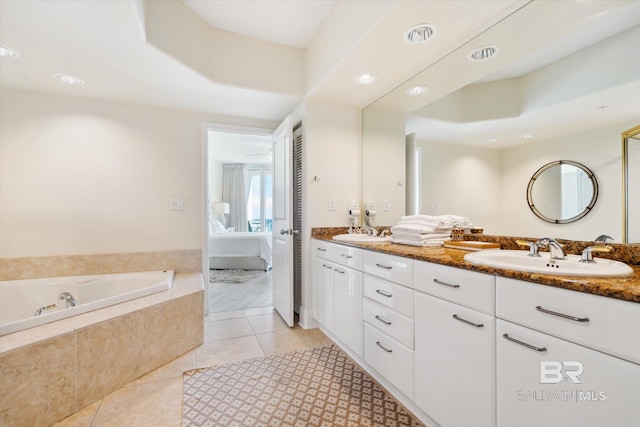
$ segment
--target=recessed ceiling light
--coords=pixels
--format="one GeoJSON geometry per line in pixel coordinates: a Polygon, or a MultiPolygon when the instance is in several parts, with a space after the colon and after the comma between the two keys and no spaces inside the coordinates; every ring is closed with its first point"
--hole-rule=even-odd
{"type": "Polygon", "coordinates": [[[357,76],[353,79],[356,84],[365,85],[369,85],[375,83],[377,80],[377,76],[376,76],[372,74],[364,73],[366,74],[361,74],[357,76]]]}
{"type": "Polygon", "coordinates": [[[475,62],[482,61],[489,59],[493,57],[499,53],[499,48],[494,45],[489,46],[485,46],[477,49],[473,51],[468,55],[468,59],[475,62]]]}
{"type": "Polygon", "coordinates": [[[436,27],[430,24],[420,24],[410,28],[405,32],[404,37],[405,41],[411,44],[420,44],[425,42],[434,37],[437,33],[436,27]]]}
{"type": "Polygon", "coordinates": [[[20,56],[17,51],[14,50],[8,47],[0,45],[0,57],[3,57],[16,58],[20,56]]]}
{"type": "Polygon", "coordinates": [[[526,139],[530,139],[534,138],[534,135],[532,134],[523,134],[521,137],[521,138],[526,139]]]}
{"type": "Polygon", "coordinates": [[[83,85],[84,81],[81,79],[77,77],[71,75],[65,74],[55,74],[54,77],[56,79],[60,82],[64,84],[71,85],[83,85]]]}
{"type": "Polygon", "coordinates": [[[407,94],[411,96],[419,96],[429,91],[428,87],[424,86],[415,86],[407,90],[407,94]]]}

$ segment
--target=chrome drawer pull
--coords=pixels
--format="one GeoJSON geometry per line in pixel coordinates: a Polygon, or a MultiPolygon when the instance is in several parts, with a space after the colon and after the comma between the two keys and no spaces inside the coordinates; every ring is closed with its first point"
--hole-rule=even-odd
{"type": "Polygon", "coordinates": [[[392,294],[387,292],[383,290],[377,289],[376,292],[386,297],[390,297],[394,296],[392,294]]]}
{"type": "Polygon", "coordinates": [[[391,325],[392,323],[392,322],[379,315],[375,315],[375,319],[376,319],[385,324],[386,325],[391,325]]]}
{"type": "Polygon", "coordinates": [[[351,259],[352,257],[351,255],[345,254],[341,254],[339,255],[348,259],[351,259]]]}
{"type": "Polygon", "coordinates": [[[459,288],[460,286],[461,285],[446,283],[448,282],[443,282],[437,279],[433,279],[433,281],[434,283],[442,285],[453,288],[459,288]]]}
{"type": "Polygon", "coordinates": [[[322,265],[324,268],[331,269],[332,269],[332,267],[324,264],[322,265]]]}
{"type": "Polygon", "coordinates": [[[451,316],[453,317],[453,318],[462,322],[478,328],[481,328],[485,326],[482,324],[475,323],[462,318],[461,318],[455,314],[451,316]]]}
{"type": "Polygon", "coordinates": [[[386,352],[388,353],[392,353],[392,349],[388,349],[382,345],[380,341],[377,341],[376,344],[377,345],[381,348],[386,352]]]}
{"type": "Polygon", "coordinates": [[[345,271],[344,270],[340,270],[336,268],[335,267],[334,271],[340,274],[345,274],[345,271]]]}
{"type": "Polygon", "coordinates": [[[392,266],[388,266],[383,264],[376,263],[375,265],[378,267],[389,270],[393,269],[392,268],[392,266]]]}
{"type": "Polygon", "coordinates": [[[327,250],[328,249],[321,248],[317,248],[318,251],[326,252],[327,250]]]}
{"type": "Polygon", "coordinates": [[[581,318],[560,313],[552,311],[545,309],[540,306],[536,306],[536,310],[545,313],[560,317],[574,321],[579,322],[589,322],[589,318],[587,317],[581,318]]]}
{"type": "Polygon", "coordinates": [[[503,337],[508,340],[526,347],[539,352],[546,352],[548,348],[544,347],[537,347],[519,340],[513,338],[508,336],[509,335],[505,333],[504,335],[503,333],[503,337]]]}

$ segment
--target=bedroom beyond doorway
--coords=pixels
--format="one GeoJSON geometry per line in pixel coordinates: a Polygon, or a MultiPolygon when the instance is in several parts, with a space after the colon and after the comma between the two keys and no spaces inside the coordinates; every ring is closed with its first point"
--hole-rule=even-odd
{"type": "Polygon", "coordinates": [[[217,313],[235,311],[263,307],[268,307],[273,305],[272,298],[272,284],[271,271],[227,269],[225,270],[210,270],[209,291],[209,313],[217,313]]]}

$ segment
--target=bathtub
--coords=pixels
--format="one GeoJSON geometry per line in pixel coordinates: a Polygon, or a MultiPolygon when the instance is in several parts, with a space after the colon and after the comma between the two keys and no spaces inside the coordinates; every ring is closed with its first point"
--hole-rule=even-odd
{"type": "Polygon", "coordinates": [[[171,289],[174,276],[174,270],[159,271],[47,278],[22,280],[0,281],[0,336],[91,311],[112,305],[171,289]],[[67,308],[65,301],[58,298],[63,292],[67,292],[73,296],[77,302],[77,306],[67,308]],[[34,314],[40,309],[43,314],[34,314]]]}

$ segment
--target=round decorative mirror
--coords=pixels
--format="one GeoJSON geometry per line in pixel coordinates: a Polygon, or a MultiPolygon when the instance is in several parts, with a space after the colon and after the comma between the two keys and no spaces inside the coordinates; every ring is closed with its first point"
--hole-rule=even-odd
{"type": "Polygon", "coordinates": [[[527,190],[527,197],[528,205],[536,216],[547,222],[561,224],[573,222],[583,217],[591,211],[595,204],[598,196],[598,185],[594,174],[585,166],[573,161],[561,160],[548,163],[540,168],[530,179],[527,190]]]}

